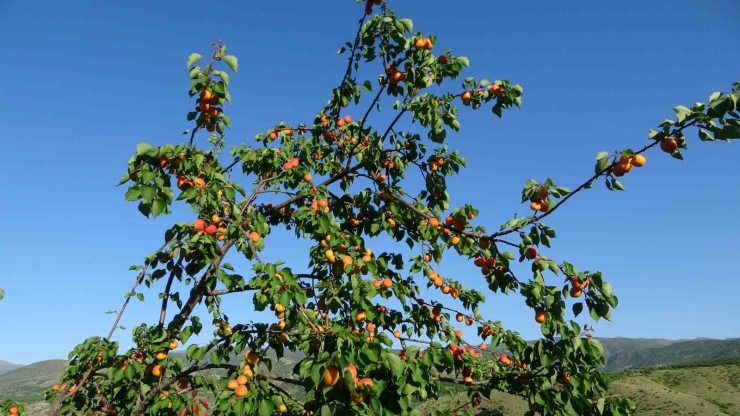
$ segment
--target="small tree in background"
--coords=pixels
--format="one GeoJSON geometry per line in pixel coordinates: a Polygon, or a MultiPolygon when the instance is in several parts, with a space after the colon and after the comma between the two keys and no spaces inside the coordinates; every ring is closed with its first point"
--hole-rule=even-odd
{"type": "MultiPolygon", "coordinates": [[[[574,319],[586,310],[593,319],[608,318],[619,301],[601,273],[578,270],[574,264],[539,253],[542,247],[550,248],[556,232],[542,221],[574,195],[603,179],[608,190],[624,190],[619,178],[646,164],[645,152],[656,147],[678,159],[687,143],[686,132],[692,128],[704,142],[740,138],[737,104],[739,83],[727,94],[713,93],[707,103],[675,107],[676,119],[663,121],[649,136],[651,143],[637,150],[598,153],[594,174],[572,190],[548,180],[526,182],[521,197],[530,213],[508,220],[495,232],[476,222],[477,210],[471,204],[454,205],[444,179],[466,166],[462,155],[447,147],[448,134],[461,128],[456,116],[461,109],[491,111],[497,116],[522,102],[523,88],[506,80],[465,79],[449,93],[430,92],[459,78],[469,60],[439,46],[435,36],[414,31],[411,19],[400,19],[380,1],[367,1],[356,37],[339,51],[349,56],[346,73],[327,104],[309,124],[279,124],[256,136],[254,144],[233,146],[228,156],[222,154],[231,121],[224,111],[231,99],[229,71],[237,72],[238,62],[219,41],[204,67],[198,53],[187,58],[195,109],[187,117],[195,125],[186,143],[154,147],[140,142],[120,184],[129,184],[126,196],[148,218],[170,213],[176,201],[189,205],[195,213],[193,222],[175,224],[165,232],[164,243],[136,267],[137,279],[106,338],[93,337],[74,348],[61,381],[46,393],[52,415],[88,414],[149,415],[337,415],[362,414],[415,415],[415,403],[439,396],[445,382],[466,386],[471,406],[439,411],[434,414],[467,414],[495,389],[521,397],[529,403],[528,415],[628,415],[634,407],[630,400],[607,395],[602,346],[574,319]],[[485,279],[492,293],[519,293],[541,327],[542,338],[532,343],[478,313],[486,295],[434,270],[445,253],[466,257],[471,262],[469,279],[485,279]],[[134,348],[123,352],[111,338],[132,296],[144,300],[138,287],[165,280],[158,319],[133,329],[134,348]],[[290,230],[298,238],[312,241],[307,265],[262,261],[260,254],[278,229],[290,230]],[[223,296],[241,296],[252,301],[256,311],[272,310],[276,318],[268,322],[234,322],[221,307],[223,296]],[[287,349],[302,356],[289,376],[272,373],[272,356],[282,357],[287,349]],[[379,110],[384,97],[392,97],[392,122],[381,127],[368,124],[369,115],[379,110]],[[188,344],[185,361],[168,352],[211,330],[214,339],[206,345],[188,344]],[[234,250],[252,264],[251,270],[237,271],[223,258],[234,250]],[[377,80],[356,79],[363,64],[375,65],[382,73],[377,80]],[[410,175],[422,176],[424,189],[413,195],[402,186],[410,175]],[[395,125],[405,117],[417,122],[414,130],[400,131],[395,125]],[[423,300],[430,290],[448,295],[444,303],[423,300]],[[374,245],[380,235],[396,240],[400,248],[374,245]],[[237,168],[252,180],[242,186],[230,177],[237,168]],[[363,102],[365,110],[352,117],[342,109],[363,102]],[[513,271],[516,262],[532,268],[527,277],[513,271]],[[193,314],[197,306],[207,306],[208,318],[193,314]],[[209,139],[203,148],[195,139],[200,133],[209,139]],[[452,327],[454,320],[468,327],[465,333],[452,327]],[[485,344],[466,342],[477,334],[485,344]],[[414,254],[399,253],[406,244],[414,254]],[[393,350],[394,338],[403,349],[393,350]]],[[[24,406],[6,401],[0,412],[23,415],[24,406]]]]}

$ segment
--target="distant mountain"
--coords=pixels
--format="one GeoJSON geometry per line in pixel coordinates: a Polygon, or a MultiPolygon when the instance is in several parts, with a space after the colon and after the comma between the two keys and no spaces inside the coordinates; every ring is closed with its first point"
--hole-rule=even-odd
{"type": "MultiPolygon", "coordinates": [[[[604,347],[607,365],[605,370],[610,371],[647,367],[673,365],[711,359],[740,357],[740,338],[722,340],[705,338],[689,340],[611,338],[598,338],[604,347]]],[[[43,391],[48,388],[61,377],[66,360],[48,360],[25,366],[19,367],[0,375],[0,398],[9,398],[31,403],[41,401],[43,391]]],[[[273,360],[272,373],[283,376],[290,375],[294,366],[302,359],[302,355],[286,351],[286,356],[279,361],[271,354],[273,360]]],[[[176,351],[171,356],[185,360],[184,352],[176,351]]],[[[230,363],[238,363],[240,359],[231,359],[230,363]]],[[[213,373],[219,374],[225,371],[214,370],[213,373]]],[[[0,361],[0,365],[7,364],[0,361]]]]}
{"type": "Polygon", "coordinates": [[[20,367],[0,375],[0,398],[5,399],[12,399],[30,403],[43,400],[43,391],[48,388],[60,378],[67,362],[66,360],[46,360],[29,365],[20,367]]]}
{"type": "Polygon", "coordinates": [[[24,365],[15,364],[8,362],[0,360],[0,374],[2,374],[15,369],[18,368],[22,367],[24,365]]]}
{"type": "Polygon", "coordinates": [[[740,338],[728,339],[721,340],[717,339],[700,338],[688,340],[642,339],[614,338],[599,338],[605,350],[606,366],[607,371],[679,364],[710,359],[740,357],[740,338]]]}

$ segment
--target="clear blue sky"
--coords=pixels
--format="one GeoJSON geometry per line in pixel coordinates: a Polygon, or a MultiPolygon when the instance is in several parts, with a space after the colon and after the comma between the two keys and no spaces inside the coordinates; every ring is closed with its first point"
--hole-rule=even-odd
{"type": "MultiPolygon", "coordinates": [[[[138,142],[180,142],[192,102],[187,97],[186,56],[194,50],[207,55],[211,42],[221,38],[240,59],[240,73],[232,78],[232,143],[246,142],[278,121],[307,122],[320,110],[345,69],[345,57],[334,52],[353,35],[363,7],[347,0],[318,3],[280,0],[252,4],[227,0],[207,5],[196,1],[114,2],[77,1],[69,5],[8,0],[0,8],[0,38],[6,49],[2,59],[10,77],[4,85],[2,191],[0,214],[4,221],[0,249],[0,284],[7,292],[0,306],[0,360],[26,364],[44,359],[63,358],[84,337],[107,334],[113,318],[104,311],[118,309],[135,276],[126,270],[162,242],[162,231],[173,221],[192,221],[190,209],[180,205],[175,215],[152,221],[140,216],[135,204],[123,202],[124,188],[114,188],[138,142]]],[[[518,203],[521,188],[527,179],[552,177],[561,185],[574,187],[592,173],[595,152],[645,145],[647,130],[672,114],[672,106],[697,102],[739,80],[733,60],[740,52],[731,40],[739,38],[740,4],[732,0],[691,1],[675,0],[604,2],[524,2],[511,7],[485,6],[475,0],[460,0],[443,7],[411,7],[413,2],[391,1],[400,16],[413,18],[416,30],[437,35],[439,52],[445,47],[472,60],[471,76],[508,79],[526,88],[523,109],[506,112],[503,121],[487,112],[462,111],[463,130],[450,142],[468,159],[469,169],[450,181],[455,203],[473,202],[483,213],[478,220],[493,229],[527,207],[518,203]]],[[[580,195],[546,222],[560,232],[548,256],[605,273],[621,300],[612,322],[595,325],[597,336],[689,338],[740,336],[740,328],[733,319],[737,309],[736,259],[740,226],[736,220],[740,143],[702,143],[692,136],[685,163],[656,152],[648,153],[648,164],[624,178],[628,193],[610,193],[600,185],[580,195]]],[[[520,295],[490,295],[482,311],[530,339],[540,333],[520,295]]],[[[143,321],[156,322],[157,292],[149,291],[147,303],[133,302],[122,323],[130,328],[143,321]]],[[[306,246],[277,235],[267,240],[274,248],[267,257],[289,259],[297,270],[306,263],[296,251],[306,246]]],[[[483,285],[473,264],[452,260],[439,269],[476,288],[483,285]]],[[[229,300],[233,318],[249,319],[248,300],[229,300]]],[[[116,339],[129,339],[129,329],[116,339]]]]}

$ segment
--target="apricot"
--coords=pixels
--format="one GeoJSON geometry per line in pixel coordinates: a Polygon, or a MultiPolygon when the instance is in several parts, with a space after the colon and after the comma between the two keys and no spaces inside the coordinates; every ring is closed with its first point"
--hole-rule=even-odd
{"type": "Polygon", "coordinates": [[[460,313],[457,313],[456,317],[456,321],[458,322],[462,322],[464,319],[464,315],[460,313]]]}
{"type": "Polygon", "coordinates": [[[582,289],[576,288],[577,287],[572,287],[569,292],[571,297],[576,298],[580,297],[583,294],[582,289]]]}
{"type": "Polygon", "coordinates": [[[249,351],[246,355],[246,362],[253,366],[254,365],[259,361],[259,355],[253,351],[249,351]]]}
{"type": "Polygon", "coordinates": [[[192,180],[193,185],[202,190],[205,186],[205,182],[204,179],[198,177],[192,180]]]}
{"type": "Polygon", "coordinates": [[[243,397],[247,395],[248,391],[248,389],[246,385],[241,385],[237,386],[234,392],[235,396],[238,397],[243,397]]]}
{"type": "Polygon", "coordinates": [[[196,221],[195,219],[194,226],[195,230],[199,232],[204,232],[206,227],[206,224],[204,220],[202,219],[197,219],[196,221]]]}
{"type": "Polygon", "coordinates": [[[535,247],[531,246],[526,249],[525,256],[526,258],[531,260],[537,257],[537,250],[535,247]]]}
{"type": "Polygon", "coordinates": [[[483,239],[479,240],[479,248],[482,250],[487,250],[490,246],[490,240],[486,239],[483,239]]]}
{"type": "Polygon", "coordinates": [[[159,361],[161,361],[167,358],[167,352],[163,351],[159,351],[155,356],[155,358],[159,361]]]}
{"type": "Polygon", "coordinates": [[[164,367],[161,365],[157,364],[152,367],[151,374],[156,377],[160,377],[163,373],[164,371],[164,367]]]}
{"type": "Polygon", "coordinates": [[[261,238],[258,232],[252,231],[249,235],[250,241],[254,243],[258,243],[259,242],[261,238]]]}
{"type": "Polygon", "coordinates": [[[438,58],[438,62],[443,65],[447,64],[449,60],[449,58],[445,55],[440,55],[438,58]]]}
{"type": "Polygon", "coordinates": [[[536,322],[541,324],[542,323],[547,319],[547,314],[544,310],[538,309],[535,313],[535,320],[536,322]]]}
{"type": "Polygon", "coordinates": [[[433,218],[429,218],[428,222],[429,226],[434,227],[438,227],[439,225],[439,221],[437,218],[431,217],[433,218]]]}
{"type": "Polygon", "coordinates": [[[644,155],[639,154],[632,157],[632,165],[639,168],[640,167],[644,166],[645,162],[646,164],[646,159],[644,155]]]}
{"type": "Polygon", "coordinates": [[[389,289],[392,287],[393,283],[391,279],[389,278],[385,278],[382,282],[382,287],[385,289],[389,289]]]}
{"type": "Polygon", "coordinates": [[[169,345],[169,349],[172,350],[176,349],[179,345],[177,340],[172,340],[169,345]]]}
{"type": "Polygon", "coordinates": [[[332,387],[336,385],[339,380],[340,376],[339,369],[335,366],[331,365],[326,368],[323,374],[322,380],[325,387],[332,387]]]}
{"type": "Polygon", "coordinates": [[[205,228],[205,233],[208,235],[212,235],[216,233],[218,229],[217,225],[211,224],[205,228]]]}
{"type": "Polygon", "coordinates": [[[668,137],[660,142],[660,146],[661,150],[667,153],[672,153],[677,150],[678,146],[676,139],[672,137],[668,137]]]}
{"type": "Polygon", "coordinates": [[[463,102],[466,102],[470,100],[471,96],[472,95],[470,91],[465,91],[461,94],[461,98],[463,102]]]}
{"type": "Polygon", "coordinates": [[[417,49],[423,49],[425,46],[425,40],[424,38],[420,38],[415,41],[414,46],[417,49]]]}
{"type": "Polygon", "coordinates": [[[395,330],[393,333],[394,337],[396,338],[400,338],[401,336],[401,332],[399,330],[395,330]]]}
{"type": "Polygon", "coordinates": [[[361,310],[360,312],[359,310],[356,316],[356,320],[357,322],[361,322],[365,320],[366,318],[366,314],[365,312],[361,310]]]}

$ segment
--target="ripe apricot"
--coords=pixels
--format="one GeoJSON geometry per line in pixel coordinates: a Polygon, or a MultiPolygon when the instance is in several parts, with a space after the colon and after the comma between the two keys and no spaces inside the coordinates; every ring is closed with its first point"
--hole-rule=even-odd
{"type": "Polygon", "coordinates": [[[206,224],[204,220],[202,219],[197,219],[196,221],[195,219],[194,226],[195,230],[199,232],[204,232],[206,227],[206,224]]]}
{"type": "Polygon", "coordinates": [[[537,257],[537,250],[535,247],[531,246],[526,249],[525,256],[526,258],[531,260],[537,257]]]}
{"type": "Polygon", "coordinates": [[[164,371],[164,367],[161,365],[157,364],[152,367],[151,374],[156,377],[160,377],[163,373],[164,371]]]}
{"type": "Polygon", "coordinates": [[[672,153],[677,150],[678,146],[676,139],[672,137],[668,137],[667,139],[663,140],[660,142],[660,146],[661,150],[667,153],[672,153]]]}
{"type": "Polygon", "coordinates": [[[198,177],[192,180],[193,185],[202,190],[205,186],[205,181],[201,178],[198,177]]]}
{"type": "Polygon", "coordinates": [[[438,227],[439,225],[439,221],[437,218],[431,217],[433,218],[429,218],[428,222],[430,227],[438,227]]]}
{"type": "Polygon", "coordinates": [[[159,351],[155,356],[155,359],[159,361],[161,361],[167,358],[167,352],[163,351],[159,351]]]}
{"type": "Polygon", "coordinates": [[[178,346],[179,345],[177,340],[172,340],[169,345],[169,349],[172,350],[176,349],[178,346]]]}
{"type": "Polygon", "coordinates": [[[547,319],[547,314],[544,310],[538,309],[535,313],[535,320],[536,322],[541,324],[542,323],[547,319]]]}
{"type": "Polygon", "coordinates": [[[456,321],[458,322],[462,322],[464,319],[464,315],[460,313],[457,313],[456,317],[456,321]]]}
{"type": "Polygon", "coordinates": [[[358,374],[356,366],[353,364],[349,364],[347,369],[350,373],[352,377],[352,378],[356,380],[358,376],[358,374]]]}
{"type": "Polygon", "coordinates": [[[632,157],[632,165],[639,168],[640,167],[644,166],[645,162],[646,164],[646,159],[644,155],[639,154],[632,157]]]}
{"type": "Polygon", "coordinates": [[[490,244],[490,240],[486,239],[482,239],[480,240],[479,241],[479,248],[482,250],[486,250],[489,248],[490,244]]]}
{"type": "Polygon", "coordinates": [[[493,83],[489,88],[489,92],[493,95],[497,97],[499,97],[503,96],[504,92],[503,88],[497,83],[493,83]]]}
{"type": "Polygon", "coordinates": [[[461,94],[461,98],[463,102],[466,102],[470,100],[471,96],[472,95],[470,91],[465,91],[461,94]]]}
{"type": "Polygon", "coordinates": [[[569,292],[571,297],[576,298],[580,297],[583,294],[582,289],[576,288],[577,287],[572,287],[569,292]]]}
{"type": "Polygon", "coordinates": [[[257,243],[259,242],[261,238],[258,232],[252,231],[249,235],[250,241],[254,242],[252,243],[257,243]]]}
{"type": "Polygon", "coordinates": [[[247,363],[251,365],[255,365],[259,360],[259,355],[253,351],[249,351],[246,355],[246,359],[247,363]]]}
{"type": "Polygon", "coordinates": [[[443,65],[447,64],[449,60],[449,58],[445,55],[440,55],[438,58],[438,62],[443,65]]]}
{"type": "Polygon", "coordinates": [[[211,224],[206,227],[205,232],[208,235],[212,235],[216,233],[218,229],[217,225],[211,224]]]}
{"type": "Polygon", "coordinates": [[[382,282],[382,287],[386,289],[390,289],[392,287],[393,283],[391,279],[389,278],[385,278],[382,282]]]}
{"type": "Polygon", "coordinates": [[[241,385],[237,386],[234,392],[235,396],[238,397],[243,397],[247,395],[248,391],[248,389],[246,385],[241,385]]]}
{"type": "Polygon", "coordinates": [[[358,312],[355,319],[356,319],[357,322],[361,322],[365,320],[366,318],[366,314],[363,310],[359,311],[358,312]]]}
{"type": "Polygon", "coordinates": [[[425,45],[425,40],[424,38],[420,38],[415,41],[414,46],[417,49],[423,49],[425,45]]]}
{"type": "Polygon", "coordinates": [[[530,207],[530,209],[531,209],[536,212],[536,211],[540,211],[542,209],[542,205],[539,201],[538,201],[531,202],[530,207]]]}
{"type": "Polygon", "coordinates": [[[393,333],[394,337],[396,338],[400,338],[401,336],[401,332],[399,330],[395,330],[393,333]]]}
{"type": "Polygon", "coordinates": [[[457,245],[460,241],[460,237],[455,235],[450,239],[450,243],[453,245],[457,245]]]}

